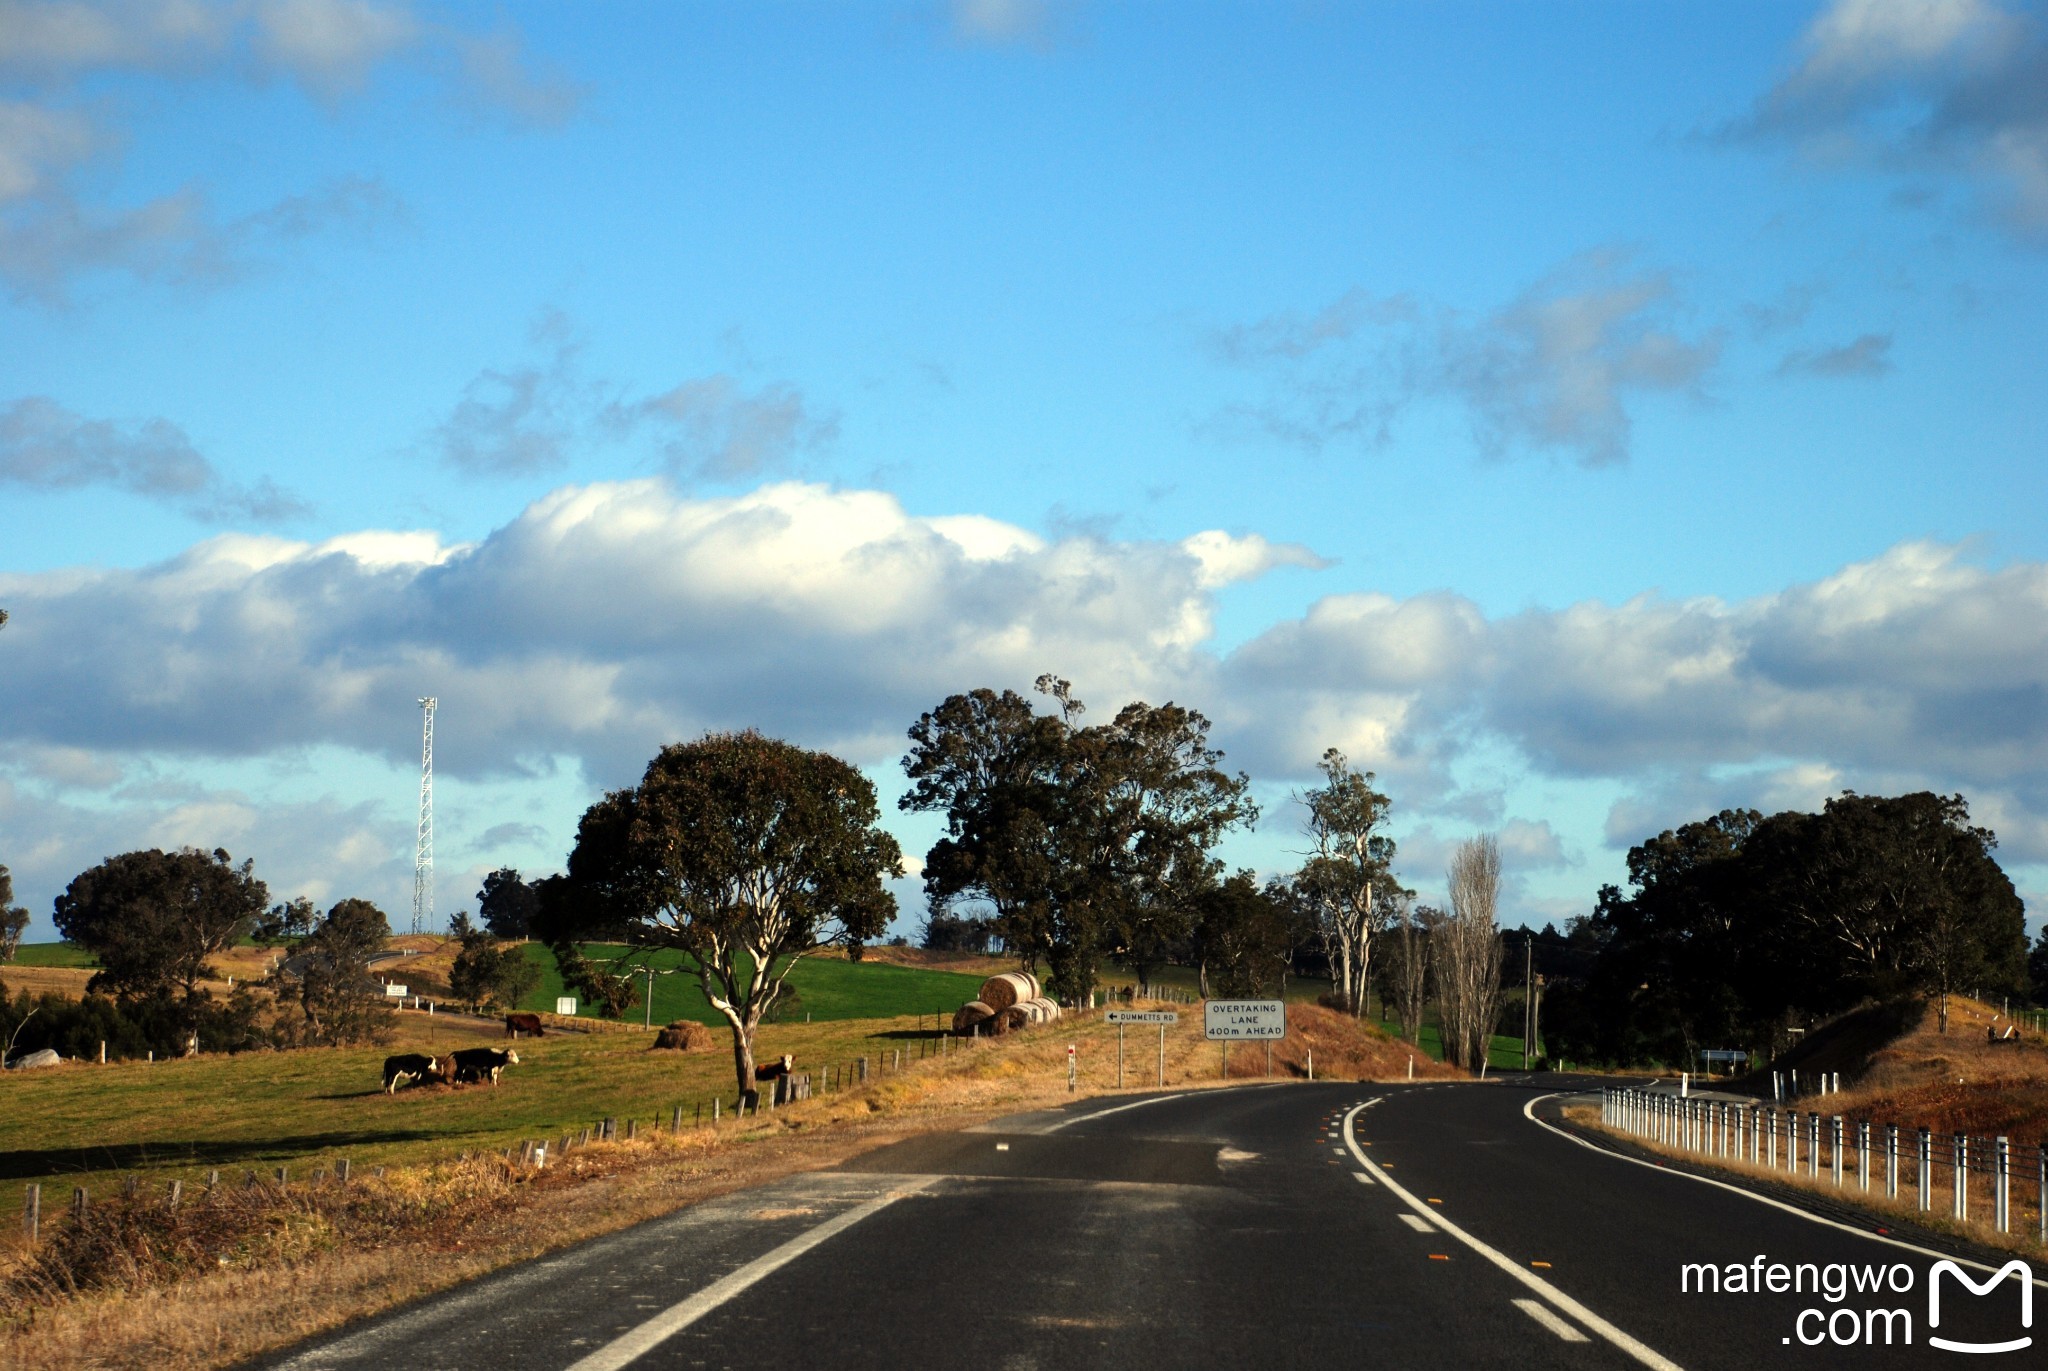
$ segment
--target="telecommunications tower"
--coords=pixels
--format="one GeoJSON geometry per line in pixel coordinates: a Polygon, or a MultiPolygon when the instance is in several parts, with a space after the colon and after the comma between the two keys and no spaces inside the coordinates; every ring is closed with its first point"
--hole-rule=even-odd
{"type": "Polygon", "coordinates": [[[433,721],[437,700],[433,697],[423,697],[418,700],[424,715],[415,876],[411,932],[416,935],[433,929],[434,907],[433,842],[433,721]]]}

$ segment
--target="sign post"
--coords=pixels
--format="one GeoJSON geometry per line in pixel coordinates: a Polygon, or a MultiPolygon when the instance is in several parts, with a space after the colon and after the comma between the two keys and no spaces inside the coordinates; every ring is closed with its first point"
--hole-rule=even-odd
{"type": "Polygon", "coordinates": [[[1242,1040],[1271,1040],[1284,1038],[1286,1030],[1284,1001],[1278,1000],[1212,1000],[1204,1002],[1206,1038],[1220,1043],[1223,1077],[1228,1077],[1228,1047],[1230,1042],[1242,1040]]]}
{"type": "Polygon", "coordinates": [[[1164,1087],[1164,1034],[1166,1025],[1178,1022],[1178,1013],[1173,1011],[1146,1011],[1108,1010],[1105,1016],[1106,1021],[1119,1027],[1118,1074],[1119,1089],[1124,1086],[1124,1026],[1131,1024],[1149,1024],[1158,1026],[1158,1086],[1164,1087]]]}

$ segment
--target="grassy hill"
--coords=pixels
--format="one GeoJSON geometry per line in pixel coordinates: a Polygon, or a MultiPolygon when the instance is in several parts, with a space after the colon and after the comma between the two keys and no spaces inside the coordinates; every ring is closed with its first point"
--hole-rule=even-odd
{"type": "MultiPolygon", "coordinates": [[[[806,957],[791,971],[788,982],[800,999],[780,1016],[786,1021],[801,1021],[806,1014],[815,1023],[891,1017],[940,1015],[948,1023],[955,1008],[976,995],[983,976],[870,961],[855,962],[829,957],[806,957]]],[[[657,1025],[682,1019],[712,1025],[723,1024],[723,1018],[707,1002],[686,958],[677,951],[653,952],[645,961],[656,968],[651,1021],[657,1025]]],[[[556,997],[566,993],[554,957],[544,945],[528,943],[521,952],[542,968],[541,988],[521,1001],[522,1009],[554,1010],[556,997]]],[[[586,951],[593,958],[619,957],[628,949],[621,946],[592,945],[586,951]]],[[[636,1022],[649,1019],[644,1005],[628,1015],[636,1022]]],[[[595,1014],[589,1006],[579,1004],[579,1017],[595,1014]]]]}

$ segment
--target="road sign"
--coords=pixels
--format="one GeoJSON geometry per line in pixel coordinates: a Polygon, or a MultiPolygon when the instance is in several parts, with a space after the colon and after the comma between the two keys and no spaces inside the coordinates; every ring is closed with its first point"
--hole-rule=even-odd
{"type": "Polygon", "coordinates": [[[1171,1011],[1143,1011],[1109,1010],[1105,1017],[1106,1022],[1113,1025],[1132,1024],[1173,1024],[1178,1022],[1178,1013],[1171,1011]]]}
{"type": "Polygon", "coordinates": [[[1285,1038],[1286,1033],[1284,1003],[1280,1000],[1212,1000],[1204,1001],[1206,1039],[1223,1041],[1285,1038]]]}

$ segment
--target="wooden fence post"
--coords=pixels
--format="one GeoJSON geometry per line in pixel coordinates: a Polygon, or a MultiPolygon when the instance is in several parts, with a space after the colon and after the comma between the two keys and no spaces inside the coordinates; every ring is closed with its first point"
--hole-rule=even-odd
{"type": "Polygon", "coordinates": [[[72,1205],[72,1218],[77,1222],[83,1222],[88,1212],[88,1193],[83,1187],[75,1187],[72,1205]]]}
{"type": "Polygon", "coordinates": [[[346,1184],[350,1181],[351,1163],[349,1159],[343,1158],[336,1161],[336,1178],[339,1183],[346,1184]]]}
{"type": "Polygon", "coordinates": [[[167,1208],[174,1211],[178,1208],[182,1195],[182,1181],[173,1179],[169,1184],[167,1196],[167,1208]]]}
{"type": "Polygon", "coordinates": [[[40,1218],[40,1184],[31,1182],[25,1187],[23,1210],[23,1228],[28,1243],[32,1246],[38,1241],[40,1218]]]}

